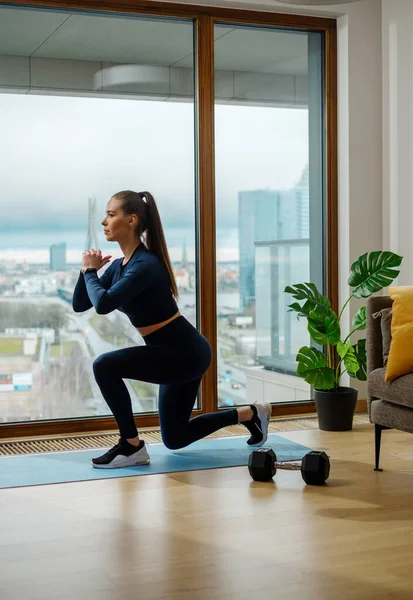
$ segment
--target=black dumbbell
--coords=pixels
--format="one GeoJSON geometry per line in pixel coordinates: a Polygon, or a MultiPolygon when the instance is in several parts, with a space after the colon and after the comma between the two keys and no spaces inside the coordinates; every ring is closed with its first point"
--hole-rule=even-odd
{"type": "Polygon", "coordinates": [[[250,453],[248,464],[249,473],[254,481],[269,481],[275,476],[277,469],[296,470],[300,470],[304,481],[309,485],[321,485],[325,483],[329,476],[330,470],[330,462],[329,458],[325,452],[315,451],[311,451],[304,456],[301,462],[277,462],[277,456],[271,448],[260,448],[250,453]]]}

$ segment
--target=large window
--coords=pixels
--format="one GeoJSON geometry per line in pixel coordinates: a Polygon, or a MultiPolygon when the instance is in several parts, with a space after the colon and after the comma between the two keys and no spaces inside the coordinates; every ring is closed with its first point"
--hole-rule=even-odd
{"type": "MultiPolygon", "coordinates": [[[[101,317],[92,309],[81,315],[73,312],[70,304],[84,249],[95,246],[117,258],[121,251],[104,240],[101,223],[107,202],[113,193],[126,189],[152,192],[158,203],[178,285],[180,311],[211,340],[214,360],[204,379],[196,411],[209,411],[260,399],[256,379],[267,375],[277,393],[265,397],[279,403],[310,399],[310,391],[294,374],[297,348],[309,341],[305,326],[288,312],[285,285],[309,279],[324,288],[328,274],[337,276],[325,248],[335,248],[329,223],[334,212],[334,175],[327,194],[327,170],[334,174],[336,148],[325,141],[334,130],[334,71],[329,60],[334,56],[335,24],[330,20],[252,12],[250,26],[245,13],[192,6],[162,8],[163,16],[147,15],[147,7],[119,14],[109,0],[102,3],[112,12],[40,8],[31,0],[23,7],[0,1],[0,422],[3,430],[49,432],[47,421],[56,420],[54,431],[75,431],[82,419],[82,430],[110,427],[109,411],[93,378],[92,364],[97,354],[145,342],[121,312],[101,317]]],[[[140,425],[156,423],[158,386],[126,381],[140,425]]]]}
{"type": "Polygon", "coordinates": [[[319,33],[284,31],[274,28],[233,26],[222,24],[215,27],[215,133],[216,141],[218,370],[219,402],[221,406],[243,404],[257,399],[256,386],[249,389],[248,380],[265,379],[268,369],[273,395],[269,399],[274,402],[290,402],[291,398],[310,399],[310,389],[295,375],[297,350],[310,342],[304,321],[299,321],[287,311],[289,298],[284,293],[285,286],[312,280],[323,284],[324,264],[322,147],[323,143],[323,82],[322,37],[319,33]]]}
{"type": "MultiPolygon", "coordinates": [[[[100,316],[92,309],[83,314],[74,314],[70,305],[79,270],[82,250],[97,247],[117,258],[120,249],[106,242],[100,225],[108,199],[120,189],[149,190],[157,198],[180,294],[180,310],[196,326],[195,211],[194,182],[194,35],[192,22],[142,18],[116,18],[84,14],[0,8],[0,89],[0,114],[1,122],[0,155],[1,182],[0,205],[0,385],[1,420],[5,422],[105,415],[109,411],[92,374],[92,362],[101,353],[144,342],[121,312],[100,316]]],[[[127,384],[136,413],[157,411],[157,386],[129,380],[127,384]]]]}

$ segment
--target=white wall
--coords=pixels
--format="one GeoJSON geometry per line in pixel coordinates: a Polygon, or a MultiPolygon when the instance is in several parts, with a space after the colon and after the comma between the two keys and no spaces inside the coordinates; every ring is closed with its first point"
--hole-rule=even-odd
{"type": "Polygon", "coordinates": [[[383,236],[385,246],[404,257],[400,276],[397,282],[401,285],[413,285],[413,238],[412,234],[413,224],[413,3],[409,0],[383,0],[382,30],[383,34],[383,236]]]}
{"type": "MultiPolygon", "coordinates": [[[[365,0],[354,6],[352,11],[338,19],[338,90],[339,180],[339,279],[341,304],[349,295],[347,280],[351,265],[360,255],[383,247],[382,198],[382,67],[381,0],[365,0]]],[[[361,303],[353,300],[343,319],[343,330],[350,331],[351,320],[361,303]]],[[[359,388],[361,398],[366,396],[366,385],[352,380],[351,384],[359,388]]],[[[348,384],[348,379],[342,382],[348,384]]]]}

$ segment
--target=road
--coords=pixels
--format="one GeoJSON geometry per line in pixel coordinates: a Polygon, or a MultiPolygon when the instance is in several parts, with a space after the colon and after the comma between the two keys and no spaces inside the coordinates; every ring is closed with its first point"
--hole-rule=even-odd
{"type": "MultiPolygon", "coordinates": [[[[83,331],[89,343],[95,357],[101,354],[119,349],[115,345],[103,339],[92,326],[89,322],[89,320],[93,314],[92,310],[85,313],[72,313],[71,317],[77,328],[83,331]]],[[[134,408],[138,412],[143,412],[144,409],[137,394],[129,381],[124,381],[129,391],[134,408]]],[[[94,389],[94,399],[102,399],[102,402],[95,402],[96,408],[97,410],[101,405],[105,407],[105,414],[107,411],[107,405],[103,400],[100,390],[95,383],[94,389]],[[96,388],[99,394],[95,395],[96,388]]]]}
{"type": "MultiPolygon", "coordinates": [[[[64,307],[71,319],[73,325],[62,333],[65,340],[73,339],[79,343],[85,357],[91,363],[88,371],[90,375],[90,382],[93,394],[93,404],[95,408],[96,414],[107,414],[107,406],[94,379],[91,366],[93,361],[90,357],[85,338],[86,337],[94,356],[118,349],[114,345],[103,339],[89,323],[90,317],[94,314],[92,309],[84,313],[74,313],[70,305],[60,297],[37,296],[33,297],[14,298],[8,297],[0,298],[0,300],[40,303],[56,303],[64,307]],[[72,330],[77,329],[84,332],[84,336],[72,330]]],[[[246,404],[246,377],[244,371],[225,361],[222,356],[222,348],[231,347],[228,341],[219,339],[217,348],[218,356],[219,395],[221,399],[231,399],[235,405],[246,404]],[[239,389],[232,389],[233,383],[242,385],[239,389]],[[229,375],[225,372],[228,370],[232,371],[229,375]],[[229,381],[224,380],[229,377],[229,381]]],[[[143,339],[131,325],[125,316],[120,314],[125,320],[124,332],[138,345],[143,345],[143,339]]],[[[144,411],[140,400],[130,383],[125,381],[135,408],[139,411],[144,411]]],[[[195,316],[189,314],[184,316],[192,323],[196,322],[195,316]]],[[[107,316],[112,320],[116,319],[118,313],[113,313],[107,316]]]]}
{"type": "Polygon", "coordinates": [[[218,371],[219,382],[218,385],[218,390],[220,399],[227,400],[226,405],[231,406],[231,400],[234,405],[241,405],[246,403],[246,379],[245,372],[229,363],[226,363],[222,356],[222,349],[228,346],[228,343],[218,339],[217,349],[218,371]],[[232,388],[232,384],[239,384],[242,386],[238,389],[232,388]]]}
{"type": "Polygon", "coordinates": [[[87,371],[89,378],[89,382],[92,392],[92,399],[86,403],[90,403],[92,408],[99,406],[103,412],[107,412],[107,406],[103,399],[99,388],[94,377],[92,368],[93,358],[90,356],[88,347],[85,338],[85,336],[79,333],[71,333],[63,332],[61,335],[62,341],[74,341],[78,343],[82,351],[87,367],[86,371],[87,371]]]}

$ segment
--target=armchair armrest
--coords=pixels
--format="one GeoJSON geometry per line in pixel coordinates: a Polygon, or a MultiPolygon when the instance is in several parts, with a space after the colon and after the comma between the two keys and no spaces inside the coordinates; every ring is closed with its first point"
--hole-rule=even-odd
{"type": "Polygon", "coordinates": [[[382,337],[380,321],[373,318],[373,314],[385,308],[390,308],[394,301],[388,296],[372,296],[367,299],[367,326],[366,337],[367,367],[367,376],[374,370],[383,367],[383,356],[382,337]]]}

